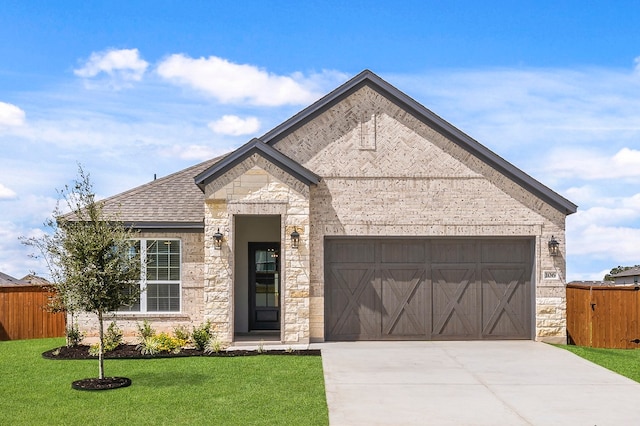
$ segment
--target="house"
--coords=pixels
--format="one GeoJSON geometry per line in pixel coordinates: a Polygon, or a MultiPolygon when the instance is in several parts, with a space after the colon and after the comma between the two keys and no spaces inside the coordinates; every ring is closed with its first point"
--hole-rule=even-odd
{"type": "MultiPolygon", "coordinates": [[[[149,259],[140,302],[113,315],[120,326],[132,333],[137,322],[146,319],[159,329],[212,321],[221,340],[231,342],[247,335],[273,335],[285,344],[337,340],[407,340],[526,339],[566,341],[564,232],[566,216],[575,212],[577,206],[515,167],[367,69],[293,117],[223,157],[213,159],[106,199],[105,213],[118,213],[120,218],[140,231],[140,255],[149,259]]],[[[95,320],[84,319],[80,327],[95,334],[95,320]]]]}
{"type": "Polygon", "coordinates": [[[27,282],[13,277],[7,274],[0,272],[0,285],[8,285],[6,286],[13,285],[25,285],[30,284],[27,282]]]}
{"type": "Polygon", "coordinates": [[[636,266],[634,267],[618,273],[610,276],[614,279],[614,285],[638,285],[640,277],[640,267],[636,266]]]}

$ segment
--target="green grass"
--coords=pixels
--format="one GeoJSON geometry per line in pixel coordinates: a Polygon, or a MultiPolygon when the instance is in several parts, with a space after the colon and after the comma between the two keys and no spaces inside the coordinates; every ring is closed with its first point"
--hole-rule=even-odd
{"type": "Polygon", "coordinates": [[[610,349],[594,348],[566,345],[556,345],[592,362],[629,378],[640,383],[640,350],[636,349],[610,349]]]}
{"type": "Polygon", "coordinates": [[[327,425],[328,418],[321,358],[313,356],[288,356],[265,355],[229,358],[199,357],[137,360],[105,360],[105,376],[123,376],[132,379],[131,387],[105,391],[79,391],[71,389],[71,383],[76,380],[97,376],[98,364],[96,360],[50,360],[42,358],[41,353],[64,344],[63,339],[41,339],[35,340],[0,342],[0,425],[29,425],[52,424],[77,425],[155,425],[172,424],[289,425],[327,425]]]}

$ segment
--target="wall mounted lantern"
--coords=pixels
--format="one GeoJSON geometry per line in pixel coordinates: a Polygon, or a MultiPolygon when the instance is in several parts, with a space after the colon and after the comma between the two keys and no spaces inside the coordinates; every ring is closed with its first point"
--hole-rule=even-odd
{"type": "Polygon", "coordinates": [[[290,234],[291,240],[291,244],[292,248],[296,249],[300,248],[299,247],[300,234],[297,232],[297,228],[294,228],[294,231],[290,234]]]}
{"type": "Polygon", "coordinates": [[[553,235],[552,236],[548,243],[549,254],[553,257],[555,257],[559,255],[559,243],[555,238],[553,235]]]}
{"type": "Polygon", "coordinates": [[[217,231],[213,236],[214,238],[214,248],[218,250],[220,250],[222,246],[223,234],[221,233],[219,227],[217,231]]]}

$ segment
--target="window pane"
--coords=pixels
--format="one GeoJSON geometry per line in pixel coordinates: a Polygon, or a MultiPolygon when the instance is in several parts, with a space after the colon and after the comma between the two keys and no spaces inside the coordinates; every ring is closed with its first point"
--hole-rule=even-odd
{"type": "Polygon", "coordinates": [[[155,311],[159,312],[170,311],[180,311],[180,284],[149,284],[147,288],[147,305],[148,311],[155,311]]]}

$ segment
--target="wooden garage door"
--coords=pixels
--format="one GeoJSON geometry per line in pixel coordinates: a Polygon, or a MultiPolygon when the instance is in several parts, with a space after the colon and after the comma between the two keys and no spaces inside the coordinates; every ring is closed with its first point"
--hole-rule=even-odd
{"type": "Polygon", "coordinates": [[[327,340],[410,340],[531,339],[532,295],[531,283],[532,239],[453,240],[387,239],[345,239],[325,240],[325,335],[327,340]]]}

